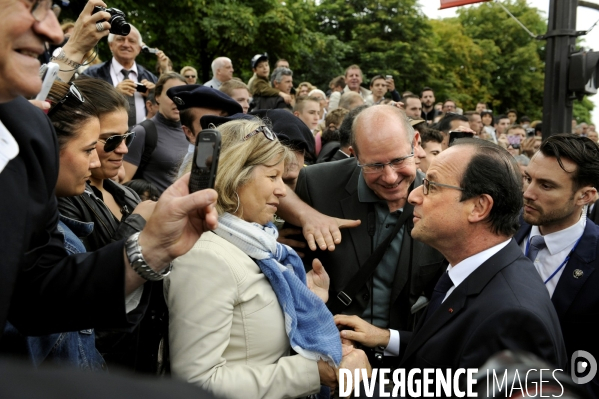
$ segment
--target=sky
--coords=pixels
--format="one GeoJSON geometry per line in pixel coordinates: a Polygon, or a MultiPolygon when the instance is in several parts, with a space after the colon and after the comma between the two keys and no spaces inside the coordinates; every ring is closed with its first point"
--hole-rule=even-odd
{"type": "MultiPolygon", "coordinates": [[[[456,16],[456,11],[459,7],[441,10],[439,10],[440,0],[419,0],[423,13],[430,18],[446,18],[456,16]]],[[[588,30],[599,18],[599,11],[597,10],[579,6],[577,14],[577,30],[588,30]]],[[[585,38],[584,46],[599,51],[599,48],[593,48],[592,43],[599,43],[599,23],[585,38]]],[[[526,0],[529,5],[540,10],[546,20],[548,16],[549,0],[526,0]]],[[[599,124],[599,94],[589,97],[589,98],[595,105],[592,116],[594,122],[599,124]]],[[[532,32],[536,34],[543,34],[547,32],[532,32]]],[[[590,0],[596,3],[599,3],[597,0],[590,0]]],[[[462,6],[466,8],[471,6],[462,6]]]]}

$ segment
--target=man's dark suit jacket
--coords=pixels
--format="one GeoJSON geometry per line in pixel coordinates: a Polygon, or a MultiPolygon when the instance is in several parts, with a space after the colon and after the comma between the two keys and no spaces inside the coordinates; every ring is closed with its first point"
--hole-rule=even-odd
{"type": "Polygon", "coordinates": [[[340,150],[338,150],[333,156],[331,159],[331,161],[343,160],[346,159],[351,158],[344,153],[340,150]]]}
{"type": "MultiPolygon", "coordinates": [[[[110,73],[112,59],[107,61],[100,64],[91,66],[83,72],[83,74],[92,77],[101,79],[115,86],[119,82],[113,82],[110,73]]],[[[136,64],[138,71],[138,81],[140,82],[145,79],[153,83],[157,82],[157,77],[152,73],[139,64],[136,64]]],[[[116,70],[117,74],[121,71],[117,71],[116,70]]]]}
{"type": "MultiPolygon", "coordinates": [[[[586,226],[581,239],[570,259],[565,266],[551,299],[558,315],[565,343],[569,362],[573,353],[578,350],[583,350],[592,354],[599,362],[599,227],[587,219],[586,226]]],[[[527,239],[532,226],[521,219],[521,227],[514,238],[520,244],[527,239]]],[[[599,398],[599,372],[594,379],[585,385],[595,398],[599,398]]]]}
{"type": "Polygon", "coordinates": [[[75,331],[93,327],[130,327],[125,311],[123,241],[117,242],[93,253],[68,256],[63,246],[63,237],[57,228],[58,217],[57,202],[54,192],[59,168],[58,146],[54,130],[49,120],[42,112],[23,98],[18,98],[10,102],[0,104],[0,119],[19,144],[19,155],[8,163],[0,173],[0,320],[0,336],[7,318],[23,333],[29,335],[38,335],[64,331],[75,331]]]}
{"type": "Polygon", "coordinates": [[[545,287],[532,263],[524,256],[515,241],[511,240],[509,244],[480,266],[457,287],[425,323],[422,319],[413,333],[400,332],[400,368],[480,368],[488,358],[500,351],[507,349],[531,352],[552,365],[563,369],[566,364],[566,353],[557,315],[545,287]]]}
{"type": "MultiPolygon", "coordinates": [[[[344,289],[354,275],[368,258],[373,250],[368,229],[369,205],[358,201],[358,182],[360,171],[355,158],[348,158],[344,160],[313,165],[302,169],[299,175],[296,192],[304,201],[323,214],[335,217],[349,219],[359,219],[363,222],[356,228],[342,229],[342,241],[333,252],[326,251],[306,252],[305,265],[310,268],[312,262],[310,256],[320,258],[331,279],[330,298],[335,298],[340,291],[344,289]]],[[[392,288],[390,323],[390,327],[396,329],[413,330],[415,319],[410,310],[412,306],[421,295],[425,294],[428,298],[439,276],[444,263],[444,258],[439,252],[428,246],[411,238],[412,216],[408,216],[404,230],[399,262],[392,288]],[[412,262],[410,278],[410,262],[412,262]]],[[[361,316],[369,302],[369,283],[364,286],[344,313],[361,316]]],[[[412,213],[414,207],[407,203],[403,212],[412,213]]],[[[422,174],[416,177],[415,186],[420,185],[422,181],[422,174]]]]}

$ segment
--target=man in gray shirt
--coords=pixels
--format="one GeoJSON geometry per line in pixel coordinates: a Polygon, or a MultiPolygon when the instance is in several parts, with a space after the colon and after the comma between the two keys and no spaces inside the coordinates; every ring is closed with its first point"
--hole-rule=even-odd
{"type": "Polygon", "coordinates": [[[232,63],[230,59],[226,57],[218,57],[212,62],[211,67],[213,74],[213,78],[205,83],[204,82],[204,87],[205,86],[218,90],[223,83],[228,81],[232,79],[234,70],[232,63]]]}

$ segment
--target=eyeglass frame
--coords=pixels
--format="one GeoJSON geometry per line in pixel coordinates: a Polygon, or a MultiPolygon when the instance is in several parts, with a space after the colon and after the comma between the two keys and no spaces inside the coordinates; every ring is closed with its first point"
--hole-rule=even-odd
{"type": "Polygon", "coordinates": [[[69,89],[62,99],[56,102],[54,106],[47,113],[48,117],[50,117],[66,102],[68,98],[71,98],[71,94],[78,102],[79,100],[79,105],[83,104],[85,101],[84,97],[74,83],[70,83],[69,89]]]}
{"type": "Polygon", "coordinates": [[[276,135],[266,126],[262,125],[250,133],[245,136],[242,141],[245,141],[254,136],[260,133],[263,133],[266,138],[271,141],[273,141],[276,139],[276,135]]]}
{"type": "Polygon", "coordinates": [[[196,75],[184,75],[185,78],[194,78],[194,79],[198,76],[196,75]]]}
{"type": "Polygon", "coordinates": [[[423,193],[424,195],[428,195],[430,190],[430,185],[448,188],[455,189],[460,191],[464,191],[464,188],[449,185],[435,182],[430,180],[424,177],[422,185],[423,189],[423,193]]]}
{"type": "Polygon", "coordinates": [[[412,146],[412,151],[409,155],[402,157],[394,159],[387,163],[381,163],[361,164],[358,160],[358,167],[360,167],[363,173],[369,174],[380,173],[384,171],[385,166],[389,166],[392,170],[397,171],[401,169],[407,165],[403,162],[407,159],[414,157],[414,152],[412,146]],[[371,168],[373,167],[381,168],[378,170],[367,171],[369,170],[364,168],[371,168]],[[401,163],[395,166],[392,164],[399,162],[401,163]]]}
{"type": "Polygon", "coordinates": [[[105,139],[98,139],[98,142],[100,142],[104,144],[104,152],[108,153],[111,152],[115,151],[122,143],[124,141],[128,149],[129,147],[133,141],[136,135],[137,134],[133,131],[129,131],[122,135],[116,134],[112,136],[111,136],[104,140],[105,139]],[[115,138],[119,138],[116,140],[120,139],[120,142],[116,145],[114,149],[110,150],[111,151],[106,150],[106,146],[110,140],[114,139],[115,138]],[[131,140],[127,144],[127,139],[132,136],[131,140]]]}
{"type": "Polygon", "coordinates": [[[36,0],[33,4],[31,8],[31,13],[33,17],[37,22],[41,22],[45,20],[49,14],[52,9],[53,4],[53,0],[36,0]],[[45,8],[46,12],[47,13],[43,15],[39,15],[40,11],[38,10],[43,10],[40,12],[43,12],[44,8],[40,8],[40,7],[44,2],[47,3],[47,7],[45,8]]]}

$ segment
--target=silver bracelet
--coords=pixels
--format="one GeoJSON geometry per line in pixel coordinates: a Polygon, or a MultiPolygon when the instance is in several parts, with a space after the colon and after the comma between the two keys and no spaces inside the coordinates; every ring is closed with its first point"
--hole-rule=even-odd
{"type": "Polygon", "coordinates": [[[172,261],[167,268],[160,273],[155,272],[146,262],[142,254],[138,241],[140,233],[139,231],[128,238],[125,245],[126,254],[131,266],[136,273],[146,280],[151,281],[160,281],[172,271],[172,261]]]}

